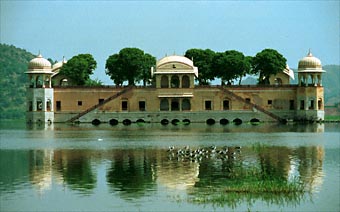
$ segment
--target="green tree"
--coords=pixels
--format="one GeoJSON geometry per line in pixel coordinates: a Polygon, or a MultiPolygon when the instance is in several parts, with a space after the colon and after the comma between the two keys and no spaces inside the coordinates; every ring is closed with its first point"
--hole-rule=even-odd
{"type": "Polygon", "coordinates": [[[273,49],[265,49],[258,53],[257,53],[252,62],[253,69],[253,73],[255,74],[259,74],[259,84],[269,84],[269,79],[270,75],[274,75],[284,70],[286,66],[286,58],[283,57],[280,53],[273,49]]]}
{"type": "Polygon", "coordinates": [[[90,75],[94,73],[93,72],[97,65],[97,62],[96,62],[91,54],[79,54],[79,55],[72,57],[67,63],[63,65],[60,71],[60,74],[65,76],[69,78],[77,85],[85,85],[90,79],[90,75]]]}
{"type": "Polygon", "coordinates": [[[88,79],[85,84],[87,86],[99,86],[103,85],[103,82],[100,80],[96,78],[97,79],[91,80],[93,79],[88,79]]]}
{"type": "Polygon", "coordinates": [[[151,55],[147,53],[145,53],[143,57],[143,62],[141,68],[141,72],[139,78],[139,79],[143,81],[143,86],[147,86],[146,85],[149,81],[150,78],[151,80],[151,67],[155,65],[156,63],[156,58],[151,55]]]}
{"type": "Polygon", "coordinates": [[[198,67],[199,72],[198,73],[198,79],[197,79],[200,85],[209,85],[209,81],[212,80],[216,77],[212,70],[212,66],[214,55],[215,57],[215,52],[209,49],[201,50],[203,49],[190,49],[186,51],[185,56],[186,57],[194,60],[194,65],[198,67]]]}
{"type": "Polygon", "coordinates": [[[150,70],[151,66],[155,65],[156,61],[150,54],[146,54],[141,50],[137,48],[123,48],[118,54],[114,54],[109,57],[106,62],[106,74],[113,80],[115,84],[120,85],[127,80],[129,85],[133,85],[143,79],[144,86],[150,77],[150,70]]]}
{"type": "Polygon", "coordinates": [[[216,53],[216,54],[213,60],[213,67],[216,72],[217,76],[217,77],[221,78],[221,82],[222,86],[226,81],[229,84],[231,84],[233,80],[241,76],[243,76],[246,69],[246,63],[245,56],[240,52],[234,50],[230,50],[222,53],[216,53]]]}
{"type": "Polygon", "coordinates": [[[119,61],[119,54],[114,54],[110,56],[109,57],[106,61],[106,67],[105,65],[106,70],[106,74],[110,76],[111,79],[116,85],[121,86],[126,79],[126,77],[122,70],[122,66],[119,61]]]}

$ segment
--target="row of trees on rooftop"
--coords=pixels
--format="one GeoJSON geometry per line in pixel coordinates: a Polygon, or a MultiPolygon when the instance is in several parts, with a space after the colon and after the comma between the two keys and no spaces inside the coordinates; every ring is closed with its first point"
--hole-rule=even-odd
{"type": "MultiPolygon", "coordinates": [[[[275,74],[285,69],[286,65],[286,59],[280,53],[273,49],[265,49],[255,55],[254,57],[246,56],[241,52],[234,50],[230,50],[223,52],[215,52],[209,49],[188,49],[185,54],[186,57],[194,60],[194,65],[198,67],[199,73],[197,80],[200,85],[209,85],[210,81],[219,78],[222,84],[232,84],[235,80],[239,79],[239,84],[241,84],[242,78],[247,75],[259,75],[259,84],[268,84],[270,75],[275,74]]],[[[125,48],[107,58],[105,67],[106,73],[113,81],[117,85],[121,85],[127,81],[129,86],[142,82],[144,86],[148,84],[151,77],[150,68],[156,66],[156,58],[140,49],[136,48],[125,48]]],[[[96,68],[97,64],[91,54],[80,54],[71,58],[62,68],[60,73],[68,77],[74,82],[79,85],[97,84],[90,80],[90,76],[96,68]]]]}

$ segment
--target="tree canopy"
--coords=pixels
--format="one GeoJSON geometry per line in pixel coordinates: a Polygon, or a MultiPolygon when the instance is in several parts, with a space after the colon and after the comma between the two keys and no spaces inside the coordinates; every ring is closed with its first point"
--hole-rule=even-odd
{"type": "Polygon", "coordinates": [[[106,62],[106,74],[109,75],[116,85],[122,85],[124,81],[128,81],[128,85],[135,85],[135,83],[142,80],[145,86],[147,82],[151,77],[150,68],[155,65],[156,59],[152,56],[137,48],[123,48],[118,54],[114,54],[109,57],[106,62]]]}
{"type": "Polygon", "coordinates": [[[77,85],[85,85],[90,79],[90,75],[94,73],[93,72],[97,65],[97,62],[96,62],[91,54],[79,54],[79,55],[72,57],[67,63],[63,65],[60,71],[60,74],[65,76],[69,78],[77,85]]]}
{"type": "Polygon", "coordinates": [[[229,50],[221,53],[216,53],[216,54],[213,60],[213,67],[216,72],[217,77],[221,78],[221,82],[223,85],[225,81],[229,84],[231,84],[233,80],[243,76],[247,73],[248,73],[250,69],[250,65],[247,58],[243,55],[243,53],[233,50],[229,50]]]}
{"type": "Polygon", "coordinates": [[[260,52],[256,54],[252,61],[253,71],[254,74],[259,74],[259,84],[269,84],[269,79],[270,75],[274,75],[284,70],[286,66],[286,58],[283,57],[280,53],[273,49],[265,49],[260,52]]]}
{"type": "Polygon", "coordinates": [[[190,49],[186,51],[185,56],[186,57],[190,59],[193,59],[195,66],[199,67],[198,79],[197,79],[200,85],[207,85],[209,84],[209,80],[213,80],[216,77],[212,69],[212,65],[214,56],[215,56],[215,52],[209,49],[201,50],[203,49],[190,49]]]}

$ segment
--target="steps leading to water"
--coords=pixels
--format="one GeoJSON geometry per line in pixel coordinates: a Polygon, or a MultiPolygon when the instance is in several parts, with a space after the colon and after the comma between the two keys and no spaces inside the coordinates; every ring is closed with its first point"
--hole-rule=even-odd
{"type": "Polygon", "coordinates": [[[132,89],[134,87],[130,86],[126,88],[115,94],[111,96],[106,99],[103,100],[105,101],[100,102],[97,104],[80,113],[66,121],[69,122],[73,122],[81,117],[98,108],[109,102],[126,93],[132,89]]]}

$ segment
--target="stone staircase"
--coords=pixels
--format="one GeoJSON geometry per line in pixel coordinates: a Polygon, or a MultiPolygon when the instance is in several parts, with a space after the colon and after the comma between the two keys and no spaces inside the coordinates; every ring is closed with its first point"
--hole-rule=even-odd
{"type": "Polygon", "coordinates": [[[221,90],[225,93],[229,95],[242,102],[246,103],[246,104],[251,106],[259,111],[260,111],[265,114],[282,123],[285,123],[286,121],[286,119],[282,119],[282,118],[278,116],[273,113],[272,113],[260,106],[255,104],[248,101],[242,97],[238,95],[224,87],[220,87],[221,90]]]}
{"type": "Polygon", "coordinates": [[[97,104],[80,113],[66,121],[69,122],[73,122],[81,117],[94,110],[115,99],[120,96],[129,91],[134,87],[130,86],[126,88],[115,94],[111,96],[106,99],[103,100],[105,101],[100,102],[97,104]]]}

